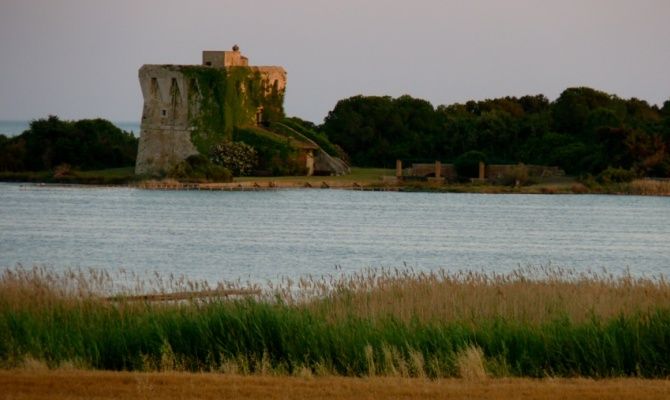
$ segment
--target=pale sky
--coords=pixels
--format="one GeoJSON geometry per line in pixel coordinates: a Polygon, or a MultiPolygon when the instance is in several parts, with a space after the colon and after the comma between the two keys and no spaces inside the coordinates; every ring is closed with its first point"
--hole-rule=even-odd
{"type": "Polygon", "coordinates": [[[625,98],[636,97],[660,105],[670,98],[670,0],[419,0],[393,1],[369,0],[0,0],[0,119],[31,119],[53,114],[69,119],[101,117],[116,121],[140,121],[142,100],[136,71],[143,64],[200,64],[202,50],[227,50],[237,43],[253,65],[281,65],[289,72],[285,106],[287,114],[320,123],[338,100],[358,94],[397,96],[407,94],[428,100],[436,105],[512,95],[543,94],[553,100],[568,86],[590,86],[625,98]]]}

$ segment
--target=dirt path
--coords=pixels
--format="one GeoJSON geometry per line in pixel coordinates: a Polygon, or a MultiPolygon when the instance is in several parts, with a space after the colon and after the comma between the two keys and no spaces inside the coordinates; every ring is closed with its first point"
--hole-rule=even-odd
{"type": "Polygon", "coordinates": [[[0,371],[0,399],[14,400],[26,399],[232,399],[452,399],[667,399],[670,395],[670,380],[615,379],[598,381],[583,379],[494,379],[477,382],[450,379],[434,381],[414,379],[372,378],[344,378],[248,377],[217,374],[101,372],[95,371],[22,371],[0,371]]]}

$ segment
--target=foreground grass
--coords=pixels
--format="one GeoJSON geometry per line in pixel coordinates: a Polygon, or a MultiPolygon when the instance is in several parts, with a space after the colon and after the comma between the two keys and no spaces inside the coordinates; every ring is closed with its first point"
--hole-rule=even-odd
{"type": "Polygon", "coordinates": [[[87,399],[219,399],[223,398],[248,399],[370,399],[394,398],[415,399],[488,399],[493,400],[522,399],[643,399],[647,400],[666,399],[670,389],[670,381],[662,380],[618,379],[610,380],[565,379],[503,379],[472,381],[464,380],[440,380],[381,378],[370,378],[362,379],[333,377],[309,378],[258,376],[254,377],[201,373],[151,373],[105,372],[68,370],[60,371],[25,370],[21,371],[0,371],[0,384],[3,398],[64,400],[87,399]]]}
{"type": "MultiPolygon", "coordinates": [[[[214,299],[161,303],[121,301],[112,302],[98,296],[112,280],[104,272],[57,274],[45,269],[22,270],[6,270],[0,279],[0,363],[10,369],[38,362],[54,369],[67,364],[79,368],[150,371],[213,371],[235,374],[317,376],[382,376],[432,378],[459,377],[482,379],[488,376],[637,377],[662,378],[670,376],[670,284],[662,279],[647,279],[546,268],[521,270],[507,275],[489,275],[473,273],[418,273],[410,271],[371,270],[360,275],[284,282],[281,286],[267,289],[261,298],[230,300],[214,299]]],[[[170,278],[156,287],[165,292],[209,289],[206,284],[170,278]]]]}

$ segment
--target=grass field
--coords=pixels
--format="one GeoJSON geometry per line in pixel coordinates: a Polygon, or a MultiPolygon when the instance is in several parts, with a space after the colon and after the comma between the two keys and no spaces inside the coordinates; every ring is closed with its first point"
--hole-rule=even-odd
{"type": "Polygon", "coordinates": [[[435,272],[421,273],[404,270],[372,270],[356,275],[285,281],[279,286],[264,288],[261,296],[232,299],[211,298],[165,302],[110,300],[100,295],[118,291],[133,295],[154,288],[159,293],[243,289],[234,285],[211,286],[173,276],[153,282],[138,281],[124,289],[114,285],[116,280],[103,271],[75,271],[63,274],[40,268],[28,270],[18,268],[5,271],[0,279],[0,366],[17,369],[37,362],[56,369],[64,365],[87,369],[151,371],[205,371],[247,375],[449,378],[522,377],[626,377],[667,378],[670,374],[670,284],[661,278],[650,279],[547,268],[531,268],[504,275],[435,272]]]}
{"type": "Polygon", "coordinates": [[[610,399],[647,400],[665,400],[670,392],[670,380],[613,379],[607,380],[572,379],[494,379],[475,381],[457,379],[435,380],[392,378],[347,378],[335,377],[313,378],[258,376],[251,377],[205,373],[146,373],[63,370],[54,371],[42,370],[22,370],[18,371],[0,371],[0,398],[17,400],[38,399],[60,400],[95,399],[162,399],[166,400],[189,399],[445,399],[485,399],[489,400],[532,399],[540,400],[553,399],[605,400],[610,399]]]}
{"type": "Polygon", "coordinates": [[[368,168],[361,168],[353,167],[350,174],[338,176],[294,176],[272,177],[241,177],[235,178],[235,182],[257,182],[262,183],[271,181],[281,183],[294,183],[298,185],[308,182],[314,184],[324,182],[322,181],[344,184],[351,186],[355,183],[362,185],[373,185],[382,184],[382,176],[395,176],[395,170],[390,169],[368,168]]]}

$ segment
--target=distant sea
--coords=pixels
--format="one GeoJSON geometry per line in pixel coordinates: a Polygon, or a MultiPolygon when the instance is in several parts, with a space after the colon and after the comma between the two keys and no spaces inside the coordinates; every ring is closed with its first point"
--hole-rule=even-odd
{"type": "MultiPolygon", "coordinates": [[[[2,134],[10,137],[19,135],[24,131],[28,129],[31,121],[29,120],[0,120],[0,134],[2,134]]],[[[113,121],[114,124],[122,130],[134,133],[135,136],[139,136],[140,130],[140,126],[139,122],[129,122],[127,121],[123,122],[113,121]]]]}

